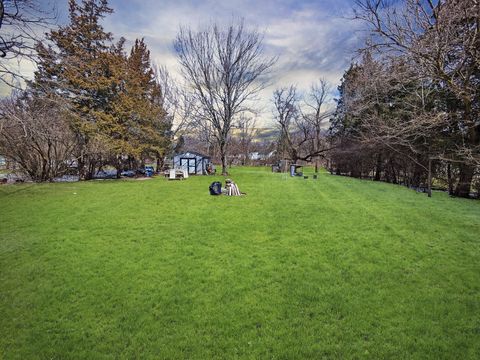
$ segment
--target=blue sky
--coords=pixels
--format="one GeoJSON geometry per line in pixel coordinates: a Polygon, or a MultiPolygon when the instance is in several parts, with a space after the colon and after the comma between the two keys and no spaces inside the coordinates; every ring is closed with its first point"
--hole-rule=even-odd
{"type": "MultiPolygon", "coordinates": [[[[196,28],[214,22],[227,23],[236,18],[244,18],[247,25],[257,27],[265,32],[264,44],[267,55],[278,56],[278,60],[271,78],[272,85],[261,94],[263,111],[269,112],[268,104],[274,87],[295,83],[300,89],[307,89],[310,83],[321,77],[326,78],[336,88],[344,71],[355,56],[355,51],[361,44],[362,34],[359,30],[359,24],[349,19],[352,11],[353,0],[228,0],[221,1],[211,0],[110,0],[109,3],[115,12],[104,20],[105,28],[113,33],[117,39],[122,36],[131,42],[140,37],[144,37],[151,51],[153,60],[157,64],[166,66],[174,74],[178,73],[177,65],[172,43],[180,25],[186,25],[196,28]]],[[[67,0],[48,0],[55,3],[60,15],[60,22],[67,19],[67,0]]]]}

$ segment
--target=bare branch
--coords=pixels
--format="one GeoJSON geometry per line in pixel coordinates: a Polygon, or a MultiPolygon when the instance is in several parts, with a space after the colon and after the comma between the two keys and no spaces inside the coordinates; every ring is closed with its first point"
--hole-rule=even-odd
{"type": "Polygon", "coordinates": [[[248,101],[253,99],[266,85],[265,75],[275,62],[275,58],[265,58],[262,53],[262,35],[256,30],[246,30],[243,20],[238,23],[222,28],[215,24],[201,31],[196,31],[186,28],[181,28],[175,42],[175,48],[182,68],[182,72],[196,104],[199,118],[209,122],[213,128],[220,152],[222,163],[222,172],[226,174],[227,168],[226,160],[227,142],[234,120],[236,116],[249,110],[248,101]]]}

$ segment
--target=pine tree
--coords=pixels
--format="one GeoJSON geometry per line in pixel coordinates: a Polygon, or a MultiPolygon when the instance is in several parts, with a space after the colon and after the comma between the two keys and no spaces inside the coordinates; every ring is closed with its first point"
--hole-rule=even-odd
{"type": "Polygon", "coordinates": [[[112,12],[106,0],[84,0],[80,3],[69,0],[69,15],[70,23],[50,32],[47,36],[49,45],[38,44],[37,49],[40,59],[34,82],[32,86],[35,91],[63,97],[69,100],[72,106],[72,110],[78,115],[75,122],[71,124],[78,141],[78,163],[80,176],[85,179],[91,178],[100,159],[100,143],[95,139],[98,132],[97,126],[99,117],[103,115],[105,107],[113,97],[111,71],[109,67],[109,49],[112,39],[112,35],[104,30],[100,22],[103,17],[112,12]]]}
{"type": "Polygon", "coordinates": [[[80,176],[85,179],[91,178],[96,168],[107,163],[114,165],[120,170],[123,158],[138,159],[147,156],[162,157],[167,143],[166,132],[169,127],[161,103],[161,89],[156,83],[150,61],[150,54],[143,40],[137,40],[128,56],[124,50],[125,39],[121,38],[117,43],[113,43],[113,35],[104,30],[100,22],[103,17],[112,12],[106,0],[84,0],[80,3],[69,0],[70,23],[50,33],[48,37],[50,44],[37,46],[40,62],[32,85],[33,91],[54,96],[61,96],[68,100],[77,116],[71,125],[78,139],[78,161],[80,176]]]}
{"type": "Polygon", "coordinates": [[[137,39],[131,51],[128,61],[128,72],[129,76],[127,81],[128,95],[133,98],[136,98],[135,115],[133,118],[135,129],[135,121],[140,135],[138,141],[144,145],[140,148],[144,155],[154,155],[158,158],[163,156],[168,145],[167,131],[170,130],[171,125],[167,119],[166,114],[162,106],[162,96],[161,89],[155,78],[151,64],[150,53],[143,39],[137,39]]]}
{"type": "MultiPolygon", "coordinates": [[[[125,157],[131,159],[141,160],[147,157],[153,157],[162,158],[168,145],[166,133],[170,126],[166,119],[166,114],[161,105],[161,90],[155,79],[153,70],[150,61],[150,54],[143,40],[137,39],[128,57],[123,54],[123,50],[117,52],[115,66],[119,86],[114,100],[111,105],[111,112],[112,118],[106,118],[105,126],[110,137],[109,143],[113,146],[113,150],[117,155],[118,160],[125,157]]],[[[121,161],[117,161],[117,168],[122,165],[121,161]]]]}

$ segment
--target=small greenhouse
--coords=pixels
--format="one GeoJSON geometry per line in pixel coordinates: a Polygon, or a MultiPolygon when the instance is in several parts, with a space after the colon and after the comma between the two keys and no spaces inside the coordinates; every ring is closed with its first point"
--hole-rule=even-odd
{"type": "Polygon", "coordinates": [[[207,174],[207,165],[210,164],[210,157],[193,151],[187,151],[175,155],[173,159],[173,164],[174,168],[183,169],[187,169],[189,175],[203,175],[207,174]]]}

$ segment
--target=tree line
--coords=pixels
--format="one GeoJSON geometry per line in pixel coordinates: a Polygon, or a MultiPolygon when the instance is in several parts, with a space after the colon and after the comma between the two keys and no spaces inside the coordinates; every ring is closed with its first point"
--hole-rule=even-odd
{"type": "MultiPolygon", "coordinates": [[[[370,33],[358,61],[352,64],[341,79],[334,111],[328,106],[332,93],[331,86],[323,78],[313,83],[307,91],[300,91],[293,85],[277,88],[272,95],[273,118],[278,135],[275,144],[254,144],[257,94],[268,85],[268,78],[277,58],[264,55],[262,33],[238,20],[225,27],[214,24],[196,30],[181,27],[173,44],[181,70],[181,79],[175,79],[165,68],[154,64],[144,39],[137,39],[129,50],[123,37],[117,40],[101,26],[101,20],[112,12],[106,0],[69,0],[69,23],[52,28],[44,11],[35,0],[18,0],[13,4],[0,0],[0,17],[9,21],[0,23],[0,53],[15,58],[24,54],[36,61],[37,70],[25,89],[2,101],[0,111],[0,153],[16,163],[34,181],[47,181],[74,170],[85,181],[106,165],[120,170],[136,168],[149,159],[156,159],[158,168],[162,167],[163,161],[187,142],[203,148],[211,155],[217,154],[224,175],[233,161],[246,164],[250,150],[261,147],[270,152],[276,147],[276,160],[314,162],[316,172],[322,163],[333,173],[403,184],[431,193],[432,186],[446,187],[452,195],[467,197],[478,184],[480,153],[479,91],[480,87],[479,54],[480,9],[476,0],[390,2],[386,0],[356,0],[355,18],[367,25],[370,33]],[[50,28],[45,38],[38,38],[28,29],[31,23],[50,28]]],[[[0,73],[1,80],[14,86],[12,79],[22,76],[2,62],[0,73]]]]}
{"type": "Polygon", "coordinates": [[[361,51],[362,57],[346,71],[338,90],[337,108],[329,130],[329,141],[333,149],[329,153],[332,172],[357,177],[365,177],[424,189],[431,196],[432,185],[447,187],[450,194],[461,197],[469,197],[473,186],[479,187],[478,181],[480,158],[480,6],[475,0],[423,1],[407,0],[398,4],[383,0],[356,0],[355,17],[369,26],[371,35],[361,51]]]}
{"type": "MultiPolygon", "coordinates": [[[[184,137],[208,138],[208,143],[218,152],[223,174],[227,174],[228,162],[227,149],[236,142],[231,129],[251,123],[246,114],[255,112],[252,100],[266,84],[265,76],[276,60],[263,55],[262,33],[254,29],[247,29],[242,19],[225,27],[213,24],[197,31],[183,26],[173,44],[182,70],[182,80],[174,79],[165,68],[152,64],[149,51],[143,39],[137,39],[131,49],[127,51],[125,38],[115,40],[112,34],[104,30],[101,20],[113,11],[106,0],[69,0],[69,24],[52,28],[42,40],[32,35],[27,43],[21,44],[19,48],[31,47],[37,69],[33,80],[27,82],[27,88],[2,101],[0,121],[0,153],[16,163],[33,181],[47,181],[74,170],[83,180],[91,179],[98,170],[106,166],[114,167],[119,175],[122,169],[137,167],[147,159],[157,159],[157,169],[162,168],[164,159],[178,149],[184,137]]],[[[33,0],[19,0],[17,8],[12,10],[11,21],[7,25],[15,24],[15,28],[5,32],[28,32],[28,24],[34,21],[46,26],[39,4],[33,0]]],[[[251,139],[240,136],[237,147],[246,149],[251,139]]],[[[14,57],[18,55],[6,41],[4,51],[14,57]]],[[[21,77],[21,73],[10,71],[2,80],[21,77]]],[[[251,126],[241,134],[251,133],[251,126]]]]}
{"type": "Polygon", "coordinates": [[[161,88],[156,80],[150,57],[150,53],[143,39],[137,39],[129,52],[125,48],[125,39],[114,40],[113,35],[105,31],[100,22],[103,17],[112,12],[106,1],[85,0],[80,3],[69,0],[69,24],[48,31],[45,41],[36,41],[35,48],[37,69],[33,80],[29,81],[26,89],[2,101],[2,117],[0,139],[1,153],[16,163],[34,181],[47,181],[75,169],[81,179],[88,180],[103,166],[114,166],[119,174],[123,167],[130,166],[147,158],[162,159],[170,140],[168,133],[171,126],[162,105],[161,88]]]}
{"type": "Polygon", "coordinates": [[[301,161],[308,162],[313,162],[315,166],[315,172],[319,172],[319,160],[328,153],[329,147],[326,139],[324,126],[332,113],[325,108],[330,95],[330,85],[325,79],[321,79],[316,82],[312,83],[309,90],[302,94],[294,85],[278,88],[274,91],[272,101],[274,106],[273,115],[278,131],[277,148],[277,159],[282,160],[287,159],[294,163],[301,161]]]}

